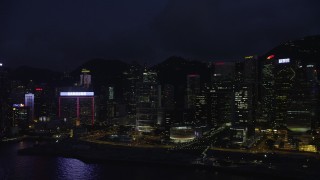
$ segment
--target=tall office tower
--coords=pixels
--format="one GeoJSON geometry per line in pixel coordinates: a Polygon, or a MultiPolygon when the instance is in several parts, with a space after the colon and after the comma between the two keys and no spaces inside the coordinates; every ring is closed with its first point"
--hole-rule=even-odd
{"type": "Polygon", "coordinates": [[[207,101],[208,96],[207,89],[203,89],[200,94],[196,96],[195,101],[195,125],[198,126],[204,126],[208,125],[208,110],[209,110],[207,102],[208,100],[207,101]]]}
{"type": "Polygon", "coordinates": [[[257,120],[256,125],[257,127],[266,128],[273,128],[273,124],[275,117],[275,87],[274,89],[275,83],[275,70],[273,63],[275,60],[275,55],[271,55],[264,59],[262,61],[262,70],[261,77],[262,75],[261,94],[260,105],[255,107],[257,107],[257,120]]]}
{"type": "Polygon", "coordinates": [[[213,69],[212,80],[211,87],[208,93],[208,103],[209,107],[208,124],[212,126],[216,127],[220,126],[225,123],[231,123],[233,118],[234,100],[234,87],[233,83],[234,75],[235,63],[227,62],[219,62],[214,64],[213,69]]]}
{"type": "Polygon", "coordinates": [[[142,77],[142,70],[139,64],[134,64],[132,65],[131,65],[128,71],[123,73],[125,77],[125,81],[124,84],[126,85],[124,93],[124,99],[127,104],[127,113],[130,119],[131,118],[135,118],[136,114],[136,110],[137,88],[137,84],[141,81],[142,77]]]}
{"type": "Polygon", "coordinates": [[[310,98],[311,98],[313,103],[312,112],[311,128],[313,129],[317,129],[320,128],[320,105],[319,107],[320,101],[320,86],[319,77],[318,79],[319,74],[317,68],[320,68],[314,63],[309,63],[305,65],[306,74],[306,78],[309,83],[308,87],[312,88],[311,89],[310,98]]]}
{"type": "Polygon", "coordinates": [[[30,108],[25,106],[24,104],[13,104],[12,108],[12,112],[11,119],[12,127],[19,127],[19,129],[23,130],[28,128],[29,124],[30,114],[30,108]]]}
{"type": "Polygon", "coordinates": [[[234,90],[234,114],[233,119],[232,126],[237,129],[245,129],[245,133],[246,132],[250,133],[244,135],[253,135],[254,131],[255,123],[254,108],[255,101],[254,96],[257,92],[255,77],[254,77],[256,73],[253,71],[258,67],[255,67],[256,62],[251,62],[257,60],[252,58],[246,58],[245,60],[236,63],[235,71],[234,90]]]}
{"type": "Polygon", "coordinates": [[[26,93],[33,93],[34,91],[35,85],[33,80],[29,80],[27,84],[26,85],[26,93]]]}
{"type": "Polygon", "coordinates": [[[235,85],[235,89],[234,96],[235,105],[234,110],[235,108],[235,114],[233,124],[234,126],[245,127],[251,126],[253,129],[252,122],[252,104],[251,91],[250,86],[248,86],[245,84],[237,84],[239,85],[235,85]]]}
{"type": "Polygon", "coordinates": [[[110,120],[117,116],[119,116],[119,112],[117,112],[117,106],[119,106],[119,103],[116,102],[115,97],[115,90],[114,86],[110,85],[106,87],[103,87],[102,89],[103,91],[101,95],[100,100],[103,100],[104,102],[99,104],[102,105],[96,108],[98,108],[102,111],[99,112],[105,115],[104,116],[100,118],[102,118],[110,120]],[[105,112],[102,112],[103,111],[105,112]]]}
{"type": "Polygon", "coordinates": [[[162,90],[158,84],[157,79],[157,73],[152,71],[145,70],[143,73],[142,80],[141,82],[137,84],[137,99],[136,112],[137,110],[136,117],[136,128],[138,131],[145,132],[149,132],[153,131],[155,126],[160,123],[158,117],[159,113],[158,112],[161,107],[161,93],[158,92],[162,90]]]}
{"type": "Polygon", "coordinates": [[[97,106],[96,108],[97,110],[97,120],[103,122],[103,121],[107,121],[110,122],[116,115],[116,110],[115,91],[114,86],[108,85],[103,85],[100,89],[100,93],[98,97],[96,102],[97,106]]]}
{"type": "Polygon", "coordinates": [[[82,74],[80,76],[80,86],[86,88],[92,87],[91,86],[91,79],[90,70],[86,69],[82,69],[81,72],[82,74]]]}
{"type": "Polygon", "coordinates": [[[54,98],[53,93],[50,89],[48,85],[44,84],[37,86],[34,90],[34,99],[35,97],[34,104],[34,118],[38,120],[41,119],[45,118],[46,119],[50,119],[55,114],[51,114],[54,112],[53,107],[54,106],[53,103],[54,101],[53,96],[54,98]]]}
{"type": "Polygon", "coordinates": [[[187,91],[186,104],[186,108],[189,109],[194,110],[195,108],[195,104],[196,96],[200,94],[200,75],[196,74],[189,74],[191,75],[187,75],[187,91]]]}
{"type": "Polygon", "coordinates": [[[174,95],[174,86],[170,84],[165,84],[163,88],[162,98],[163,104],[164,109],[169,110],[173,110],[175,108],[174,95]]]}
{"type": "Polygon", "coordinates": [[[163,124],[165,131],[165,137],[168,141],[170,138],[170,130],[171,126],[174,122],[173,121],[175,113],[175,109],[174,90],[175,90],[173,85],[169,84],[165,84],[163,87],[162,92],[162,102],[164,112],[163,116],[164,121],[163,124]]]}
{"type": "Polygon", "coordinates": [[[0,63],[0,101],[0,137],[3,135],[5,128],[9,125],[7,121],[7,113],[9,109],[8,105],[8,86],[9,88],[8,81],[8,77],[7,72],[5,68],[1,62],[0,63]]]}
{"type": "Polygon", "coordinates": [[[291,131],[303,133],[311,129],[312,125],[319,117],[317,104],[318,100],[319,86],[316,69],[315,65],[306,63],[294,58],[276,58],[273,56],[269,56],[266,61],[263,70],[264,76],[263,78],[264,82],[263,104],[266,109],[264,114],[263,114],[267,121],[271,124],[273,129],[282,129],[289,128],[291,131]]]}
{"type": "Polygon", "coordinates": [[[26,88],[26,87],[22,82],[18,81],[11,81],[10,86],[11,92],[10,90],[9,100],[9,104],[19,104],[24,103],[26,88]]]}
{"type": "Polygon", "coordinates": [[[174,112],[169,110],[166,110],[164,114],[164,131],[165,139],[168,140],[170,139],[170,129],[172,124],[173,124],[172,120],[174,112]]]}
{"type": "Polygon", "coordinates": [[[60,92],[58,107],[58,116],[63,120],[69,123],[77,126],[81,124],[86,125],[94,125],[95,119],[95,101],[94,92],[60,92]]]}
{"type": "Polygon", "coordinates": [[[234,130],[232,136],[232,141],[239,143],[244,143],[249,135],[253,135],[254,133],[254,127],[252,113],[252,93],[251,88],[248,84],[242,83],[238,83],[236,82],[234,90],[234,108],[233,112],[232,129],[234,130]]]}
{"type": "Polygon", "coordinates": [[[275,99],[275,118],[273,124],[274,129],[285,128],[287,127],[287,117],[288,119],[287,113],[289,104],[291,101],[291,94],[294,82],[295,74],[295,70],[290,66],[290,62],[286,62],[284,63],[280,63],[275,65],[275,82],[274,87],[275,93],[274,91],[275,99]]]}
{"type": "Polygon", "coordinates": [[[314,64],[309,64],[305,65],[301,65],[297,66],[294,70],[293,84],[292,85],[291,91],[289,94],[289,98],[290,102],[289,102],[286,115],[287,117],[287,128],[294,132],[300,132],[302,133],[316,127],[315,123],[319,116],[318,111],[317,101],[318,101],[319,88],[316,67],[314,64]]]}
{"type": "Polygon", "coordinates": [[[25,95],[25,106],[29,108],[30,114],[29,124],[32,124],[34,120],[34,94],[30,93],[26,94],[25,95]]]}

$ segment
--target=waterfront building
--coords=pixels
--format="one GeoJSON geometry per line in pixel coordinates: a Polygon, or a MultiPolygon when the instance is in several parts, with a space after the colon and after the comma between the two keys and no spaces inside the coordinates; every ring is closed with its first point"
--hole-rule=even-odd
{"type": "Polygon", "coordinates": [[[30,93],[26,94],[25,95],[25,103],[24,103],[27,108],[28,106],[30,113],[30,118],[29,125],[34,123],[32,122],[35,120],[34,117],[34,94],[30,93]]]}
{"type": "Polygon", "coordinates": [[[48,119],[52,118],[54,116],[53,111],[54,113],[54,107],[53,109],[54,103],[54,98],[53,93],[50,88],[47,84],[40,84],[42,85],[37,85],[34,90],[34,118],[37,120],[48,119]]]}
{"type": "Polygon", "coordinates": [[[29,127],[30,117],[31,119],[30,112],[30,108],[26,106],[23,104],[13,104],[12,107],[11,126],[13,127],[17,127],[21,130],[27,129],[29,127]]]}
{"type": "Polygon", "coordinates": [[[157,78],[157,73],[149,70],[146,70],[143,72],[142,81],[139,82],[141,83],[137,83],[137,88],[136,93],[137,91],[136,112],[136,129],[141,132],[149,132],[153,131],[156,125],[160,125],[162,122],[161,113],[159,113],[161,106],[161,87],[158,83],[157,78]]]}
{"type": "Polygon", "coordinates": [[[265,109],[264,113],[262,114],[266,121],[270,123],[272,128],[277,130],[289,128],[292,132],[303,133],[316,127],[319,115],[319,111],[317,105],[319,98],[319,83],[315,64],[310,64],[299,59],[295,58],[270,56],[264,61],[263,74],[263,95],[262,102],[265,109]]]}
{"type": "Polygon", "coordinates": [[[95,99],[94,92],[81,92],[77,91],[79,92],[60,92],[59,100],[58,105],[58,117],[66,122],[70,123],[77,126],[82,124],[85,125],[94,125],[95,119],[95,99]]]}

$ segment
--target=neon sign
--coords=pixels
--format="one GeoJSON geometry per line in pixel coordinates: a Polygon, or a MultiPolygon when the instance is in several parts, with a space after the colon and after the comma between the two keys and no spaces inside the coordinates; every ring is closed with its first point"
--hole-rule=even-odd
{"type": "Polygon", "coordinates": [[[275,56],[276,55],[271,55],[267,57],[267,60],[270,60],[274,58],[275,56]]]}
{"type": "Polygon", "coordinates": [[[94,92],[60,92],[60,96],[94,96],[94,92]]]}
{"type": "Polygon", "coordinates": [[[284,59],[279,59],[278,63],[279,61],[279,64],[287,63],[290,63],[290,58],[286,58],[284,59]]]}
{"type": "Polygon", "coordinates": [[[20,107],[24,107],[26,105],[22,104],[13,104],[13,107],[18,107],[16,108],[20,107]]]}

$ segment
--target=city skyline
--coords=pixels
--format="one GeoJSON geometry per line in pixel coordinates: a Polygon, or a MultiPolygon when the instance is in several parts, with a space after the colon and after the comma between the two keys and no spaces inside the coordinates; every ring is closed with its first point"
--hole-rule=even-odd
{"type": "MultiPolygon", "coordinates": [[[[53,158],[74,158],[95,163],[99,166],[110,161],[148,164],[148,163],[189,166],[192,171],[202,168],[208,169],[203,173],[209,173],[213,170],[222,168],[236,174],[239,169],[241,177],[247,174],[259,176],[265,174],[278,177],[316,177],[320,157],[318,153],[320,148],[319,70],[320,64],[305,56],[285,55],[281,53],[262,57],[248,56],[238,61],[229,62],[206,62],[190,61],[176,57],[154,67],[150,68],[137,64],[124,64],[116,61],[109,67],[116,70],[109,76],[104,74],[107,70],[98,63],[99,68],[85,67],[74,72],[74,77],[62,72],[53,82],[24,81],[17,79],[11,79],[10,71],[0,66],[0,95],[2,100],[0,106],[0,141],[7,149],[9,143],[20,146],[14,150],[18,155],[8,156],[23,160],[23,156],[38,158],[38,155],[49,156],[53,158]],[[28,139],[35,144],[31,147],[23,146],[28,139]],[[289,165],[298,172],[283,173],[292,170],[289,165]]],[[[298,47],[298,51],[316,56],[318,52],[310,48],[299,46],[300,41],[286,44],[287,47],[298,47]]],[[[43,175],[37,171],[24,177],[38,177],[43,175]]],[[[51,177],[61,176],[73,168],[67,168],[62,172],[51,177]]],[[[8,177],[17,177],[20,173],[11,173],[8,177]]],[[[10,166],[6,171],[11,172],[15,169],[10,166]]],[[[104,174],[94,171],[96,177],[104,174]]],[[[0,154],[0,158],[3,159],[6,154],[0,154]]],[[[319,41],[315,37],[310,40],[319,41]]],[[[72,167],[78,163],[70,163],[72,167]]],[[[75,175],[85,176],[75,172],[75,175]]]]}
{"type": "Polygon", "coordinates": [[[280,178],[317,179],[320,174],[320,27],[319,0],[282,0],[241,1],[231,0],[144,0],[140,1],[120,0],[58,0],[54,1],[32,0],[0,1],[0,179],[208,179],[256,179],[280,178]]]}

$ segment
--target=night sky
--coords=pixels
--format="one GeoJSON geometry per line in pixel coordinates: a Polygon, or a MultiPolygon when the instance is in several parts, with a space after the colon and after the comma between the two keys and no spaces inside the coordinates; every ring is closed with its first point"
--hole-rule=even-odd
{"type": "Polygon", "coordinates": [[[14,67],[25,65],[61,70],[71,70],[86,61],[94,58],[119,59],[127,62],[136,61],[152,65],[161,61],[172,55],[182,56],[188,58],[202,60],[208,60],[231,59],[253,54],[263,54],[281,42],[306,36],[320,34],[320,0],[315,0],[0,0],[0,60],[9,66],[14,67]]]}

